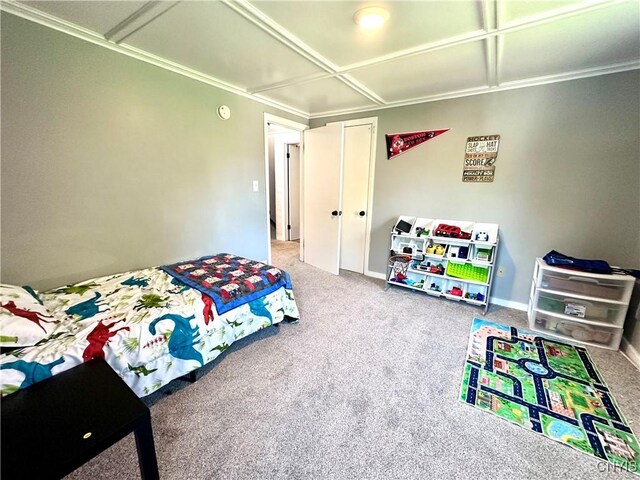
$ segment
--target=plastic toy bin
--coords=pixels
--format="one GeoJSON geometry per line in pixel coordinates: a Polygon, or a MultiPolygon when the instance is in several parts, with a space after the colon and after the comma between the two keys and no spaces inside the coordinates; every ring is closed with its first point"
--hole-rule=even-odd
{"type": "Polygon", "coordinates": [[[549,292],[540,292],[538,298],[536,308],[548,312],[560,315],[564,315],[588,321],[607,323],[614,325],[622,325],[624,322],[624,309],[622,305],[613,303],[601,302],[594,300],[585,300],[567,297],[566,295],[547,293],[549,292]]]}
{"type": "Polygon", "coordinates": [[[428,276],[425,281],[425,285],[424,290],[428,293],[435,295],[441,295],[445,293],[446,289],[447,281],[445,278],[436,276],[428,276]]]}
{"type": "Polygon", "coordinates": [[[440,219],[433,220],[431,236],[435,238],[446,238],[451,241],[468,242],[472,239],[462,239],[448,235],[438,235],[438,229],[441,225],[445,225],[451,227],[460,229],[460,231],[469,234],[470,238],[472,235],[474,226],[474,222],[469,222],[452,220],[440,219]]]}
{"type": "Polygon", "coordinates": [[[464,296],[465,283],[454,279],[449,279],[446,285],[446,289],[444,292],[447,298],[458,301],[461,300],[464,296]]]}
{"type": "Polygon", "coordinates": [[[472,236],[472,240],[478,242],[485,242],[491,244],[496,244],[498,237],[498,224],[488,223],[475,223],[473,230],[472,236]]]}
{"type": "Polygon", "coordinates": [[[590,325],[576,321],[567,320],[536,312],[531,327],[540,332],[552,335],[572,342],[580,342],[595,345],[606,348],[617,349],[617,346],[623,333],[623,329],[621,328],[590,325]]]}
{"type": "Polygon", "coordinates": [[[572,272],[545,271],[542,276],[541,287],[547,289],[561,291],[566,293],[592,297],[598,297],[618,301],[622,301],[625,295],[625,291],[626,283],[612,279],[601,279],[589,278],[573,274],[572,272]]]}
{"type": "Polygon", "coordinates": [[[433,219],[417,218],[414,223],[411,231],[411,235],[418,236],[418,232],[417,229],[422,229],[423,233],[421,234],[424,236],[428,236],[431,232],[433,221],[433,219]]]}
{"type": "Polygon", "coordinates": [[[469,280],[484,283],[488,283],[489,273],[489,269],[485,267],[475,266],[468,264],[462,264],[451,262],[449,262],[446,269],[446,274],[451,277],[459,278],[462,280],[469,280]]]}
{"type": "Polygon", "coordinates": [[[487,287],[479,285],[471,284],[466,284],[464,294],[464,300],[471,302],[476,302],[479,304],[485,304],[487,301],[487,287]]]}

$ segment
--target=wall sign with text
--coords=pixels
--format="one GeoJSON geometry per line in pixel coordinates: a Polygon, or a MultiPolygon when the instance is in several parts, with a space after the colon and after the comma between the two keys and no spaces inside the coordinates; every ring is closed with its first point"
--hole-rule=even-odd
{"type": "Polygon", "coordinates": [[[495,164],[497,158],[499,145],[500,135],[487,135],[483,136],[468,137],[466,145],[462,182],[494,182],[495,164]]]}

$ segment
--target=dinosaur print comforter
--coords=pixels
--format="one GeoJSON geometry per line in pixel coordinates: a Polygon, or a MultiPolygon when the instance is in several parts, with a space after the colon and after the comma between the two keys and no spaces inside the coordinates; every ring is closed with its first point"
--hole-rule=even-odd
{"type": "Polygon", "coordinates": [[[40,297],[48,311],[60,321],[50,337],[34,346],[16,350],[0,356],[1,390],[3,396],[40,381],[94,358],[104,358],[138,396],[148,395],[172,380],[188,373],[213,360],[235,341],[280,321],[286,317],[299,318],[290,283],[219,315],[212,298],[170,276],[157,267],[94,279],[42,293],[40,297]]]}

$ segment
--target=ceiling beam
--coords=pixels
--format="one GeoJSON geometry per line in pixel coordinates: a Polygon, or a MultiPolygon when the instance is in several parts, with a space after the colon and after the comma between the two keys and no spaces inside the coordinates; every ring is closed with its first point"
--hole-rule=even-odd
{"type": "Polygon", "coordinates": [[[116,43],[120,43],[131,35],[156,19],[179,3],[180,1],[166,2],[154,0],[146,3],[140,8],[106,32],[104,36],[106,40],[116,43]]]}
{"type": "MultiPolygon", "coordinates": [[[[320,56],[307,58],[315,64],[324,65],[321,73],[281,82],[280,87],[335,77],[372,101],[376,105],[315,113],[311,114],[254,93],[259,89],[252,91],[239,87],[125,44],[117,44],[107,40],[102,35],[14,0],[1,0],[0,10],[7,12],[111,50],[213,86],[308,119],[397,107],[526,87],[640,69],[640,61],[636,60],[607,66],[501,83],[500,78],[504,34],[520,30],[623,3],[626,0],[610,0],[587,4],[572,5],[555,11],[511,22],[505,26],[501,25],[500,14],[496,18],[496,30],[473,32],[465,37],[456,37],[403,51],[397,58],[414,55],[479,40],[495,39],[496,86],[487,86],[394,102],[386,102],[350,76],[347,72],[394,60],[388,56],[370,60],[365,64],[355,64],[342,68],[337,66],[320,56]]],[[[271,35],[278,35],[281,42],[289,42],[290,33],[260,12],[261,16],[278,27],[279,31],[269,29],[271,35]]],[[[306,58],[309,53],[293,42],[288,45],[306,58]]],[[[243,0],[237,2],[223,0],[227,5],[248,4],[243,0]]],[[[496,12],[501,7],[498,2],[496,12]]],[[[267,86],[262,91],[272,89],[267,86]]]]}
{"type": "Polygon", "coordinates": [[[320,54],[312,49],[299,39],[245,0],[221,0],[222,3],[286,46],[325,71],[331,74],[335,74],[338,67],[320,54]]]}
{"type": "MultiPolygon", "coordinates": [[[[221,0],[221,2],[281,43],[317,66],[324,70],[327,73],[319,77],[320,79],[335,78],[369,100],[377,104],[384,104],[383,100],[368,88],[351,78],[340,74],[338,66],[323,56],[254,6],[246,0],[221,0]]],[[[248,90],[254,94],[264,90],[248,90]]],[[[307,83],[314,80],[303,81],[302,83],[307,83]]]]}
{"type": "Polygon", "coordinates": [[[401,107],[444,100],[497,92],[573,80],[640,69],[640,61],[631,61],[612,65],[581,70],[514,81],[506,82],[496,87],[478,87],[422,97],[413,99],[388,102],[385,106],[363,107],[313,113],[308,118],[312,119],[367,112],[391,108],[401,107]]]}
{"type": "MultiPolygon", "coordinates": [[[[504,44],[504,35],[500,33],[495,37],[494,49],[495,55],[494,62],[495,60],[494,69],[495,67],[494,76],[494,82],[493,86],[500,86],[501,82],[502,74],[503,48],[504,44]]],[[[495,25],[498,32],[501,32],[503,22],[502,21],[502,7],[503,5],[502,0],[495,0],[495,25]]]]}
{"type": "MultiPolygon", "coordinates": [[[[357,62],[343,67],[334,66],[334,72],[328,71],[323,74],[316,74],[295,79],[295,83],[305,83],[349,73],[369,67],[376,66],[402,59],[482,40],[492,37],[498,37],[506,34],[531,28],[559,20],[623,3],[627,0],[603,0],[595,3],[588,3],[572,4],[566,7],[546,12],[542,14],[514,21],[504,25],[499,25],[488,31],[484,29],[402,50],[397,52],[372,58],[361,62],[357,62]]],[[[249,88],[250,92],[257,93],[284,87],[294,84],[291,80],[249,88]]],[[[483,6],[482,16],[487,15],[483,6]]],[[[497,62],[497,53],[495,57],[497,62]]]]}
{"type": "MultiPolygon", "coordinates": [[[[496,85],[496,56],[495,37],[491,36],[487,36],[484,40],[485,56],[485,62],[487,85],[491,87],[496,85]]],[[[495,31],[497,26],[497,0],[482,0],[480,7],[483,27],[485,32],[488,33],[495,31]]]]}

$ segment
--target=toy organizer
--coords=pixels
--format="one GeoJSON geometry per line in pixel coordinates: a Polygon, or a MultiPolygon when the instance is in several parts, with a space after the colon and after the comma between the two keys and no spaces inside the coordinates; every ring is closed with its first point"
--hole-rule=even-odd
{"type": "Polygon", "coordinates": [[[395,255],[405,255],[411,258],[411,264],[404,275],[395,275],[390,260],[387,277],[388,283],[426,292],[431,295],[457,301],[463,301],[487,308],[498,244],[498,224],[402,216],[395,222],[390,239],[390,259],[395,255]]]}
{"type": "Polygon", "coordinates": [[[535,330],[570,341],[612,349],[618,349],[623,334],[625,318],[635,279],[627,275],[601,275],[563,269],[549,266],[540,257],[536,262],[530,297],[528,313],[530,326],[535,330]]]}

